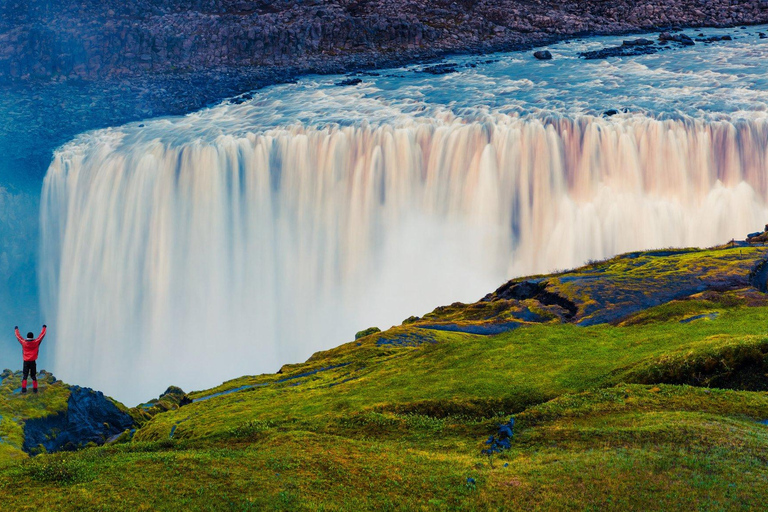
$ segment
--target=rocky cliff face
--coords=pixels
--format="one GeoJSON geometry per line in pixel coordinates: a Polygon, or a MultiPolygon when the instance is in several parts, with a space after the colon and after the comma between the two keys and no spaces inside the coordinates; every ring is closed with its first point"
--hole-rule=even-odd
{"type": "Polygon", "coordinates": [[[47,79],[140,76],[150,73],[222,71],[244,68],[298,72],[332,72],[368,66],[384,65],[451,52],[480,52],[527,47],[563,37],[589,33],[616,33],[671,26],[721,26],[768,22],[768,1],[764,0],[565,0],[308,0],[245,1],[241,0],[139,0],[125,3],[115,0],[10,0],[0,4],[0,79],[47,79]]]}

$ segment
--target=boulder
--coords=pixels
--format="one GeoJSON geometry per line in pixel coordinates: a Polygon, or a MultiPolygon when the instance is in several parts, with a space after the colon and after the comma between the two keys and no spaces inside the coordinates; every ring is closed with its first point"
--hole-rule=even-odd
{"type": "Polygon", "coordinates": [[[541,60],[550,60],[552,59],[552,55],[550,51],[546,50],[541,50],[543,51],[537,51],[533,54],[536,59],[541,60]]]}
{"type": "Polygon", "coordinates": [[[103,444],[110,438],[134,426],[133,418],[100,392],[77,386],[71,386],[66,410],[40,418],[25,420],[23,428],[24,436],[23,451],[34,454],[44,451],[49,452],[82,448],[90,443],[103,444]]]}
{"type": "Polygon", "coordinates": [[[639,39],[629,40],[624,40],[622,44],[622,46],[643,46],[652,45],[653,41],[643,38],[637,38],[639,39]]]}
{"type": "Polygon", "coordinates": [[[579,53],[581,57],[588,60],[601,59],[612,57],[621,57],[654,54],[660,49],[653,44],[637,43],[633,41],[625,41],[621,46],[609,47],[597,50],[579,53]]]}
{"type": "Polygon", "coordinates": [[[129,412],[134,419],[137,425],[140,426],[157,414],[171,410],[175,410],[184,405],[187,405],[193,402],[182,389],[176,386],[169,386],[159,397],[130,409],[129,412]]]}
{"type": "Polygon", "coordinates": [[[683,33],[678,33],[672,34],[668,32],[662,32],[659,36],[659,41],[670,41],[679,43],[686,46],[694,45],[695,43],[690,37],[683,33]]]}
{"type": "Polygon", "coordinates": [[[342,80],[340,81],[335,83],[336,86],[353,86],[362,83],[362,79],[358,78],[351,78],[349,79],[342,80]]]}
{"type": "Polygon", "coordinates": [[[707,43],[709,43],[721,41],[730,41],[732,40],[732,36],[728,35],[725,35],[721,36],[715,36],[705,37],[697,40],[707,43]]]}
{"type": "Polygon", "coordinates": [[[452,63],[443,63],[441,64],[437,64],[432,66],[428,66],[422,69],[422,73],[423,72],[435,75],[440,75],[453,73],[457,71],[456,64],[452,63]]]}

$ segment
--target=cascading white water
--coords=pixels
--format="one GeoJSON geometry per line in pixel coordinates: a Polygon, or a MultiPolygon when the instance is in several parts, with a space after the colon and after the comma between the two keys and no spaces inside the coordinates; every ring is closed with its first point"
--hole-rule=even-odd
{"type": "MultiPolygon", "coordinates": [[[[481,77],[479,69],[439,79],[398,71],[349,90],[313,81],[272,89],[242,104],[226,104],[181,118],[162,119],[83,135],[57,152],[44,183],[42,202],[41,296],[55,333],[55,373],[63,378],[95,387],[131,404],[156,395],[170,383],[197,390],[240,375],[270,371],[351,339],[355,331],[375,324],[383,328],[447,302],[476,300],[512,276],[550,271],[632,250],[673,246],[707,246],[742,237],[768,221],[768,117],[750,114],[745,105],[766,106],[766,93],[752,86],[766,77],[743,74],[748,85],[738,91],[727,69],[677,70],[678,78],[662,93],[669,69],[637,71],[641,61],[628,60],[620,70],[595,63],[595,76],[582,72],[588,64],[564,59],[561,70],[539,68],[546,81],[537,86],[513,76],[532,64],[512,54],[481,77]],[[675,115],[625,114],[606,119],[568,110],[538,112],[541,101],[553,102],[552,83],[562,88],[558,94],[583,105],[595,91],[606,94],[600,73],[618,84],[617,89],[628,98],[635,83],[638,112],[664,97],[668,107],[684,105],[675,115]],[[463,103],[449,102],[444,91],[452,91],[463,103]],[[639,83],[650,76],[659,83],[639,83]]],[[[745,46],[739,61],[760,63],[760,57],[745,46]]]]}
{"type": "Polygon", "coordinates": [[[175,145],[152,142],[125,148],[119,138],[59,151],[46,179],[43,198],[44,286],[57,316],[56,366],[118,396],[135,400],[170,383],[201,387],[240,374],[276,370],[281,363],[303,359],[316,350],[349,340],[356,329],[387,324],[455,299],[474,300],[511,276],[571,267],[590,259],[643,248],[716,244],[741,235],[768,219],[766,174],[768,122],[692,122],[627,119],[619,122],[585,118],[574,121],[509,120],[500,124],[424,123],[400,127],[296,128],[175,145]]]}

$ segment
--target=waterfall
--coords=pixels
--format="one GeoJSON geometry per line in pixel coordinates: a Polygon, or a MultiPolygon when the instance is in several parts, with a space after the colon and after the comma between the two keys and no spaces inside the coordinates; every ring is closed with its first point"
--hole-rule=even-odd
{"type": "Polygon", "coordinates": [[[313,126],[305,124],[205,136],[187,126],[179,137],[134,137],[127,131],[109,130],[84,136],[58,151],[45,178],[42,199],[41,298],[55,332],[55,372],[63,377],[92,386],[131,403],[152,397],[170,384],[197,389],[245,374],[276,371],[283,363],[303,360],[314,352],[351,340],[356,331],[376,324],[383,328],[455,300],[474,301],[510,277],[568,268],[630,250],[678,246],[708,246],[743,237],[768,222],[768,121],[759,119],[737,121],[659,120],[641,116],[619,116],[609,119],[583,116],[570,118],[416,119],[400,123],[313,126]]]}

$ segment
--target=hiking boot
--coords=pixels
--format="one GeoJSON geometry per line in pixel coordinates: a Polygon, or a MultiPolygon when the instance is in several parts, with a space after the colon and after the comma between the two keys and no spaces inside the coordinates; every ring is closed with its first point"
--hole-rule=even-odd
{"type": "Polygon", "coordinates": [[[33,393],[37,394],[38,392],[38,388],[33,388],[33,393]]]}
{"type": "Polygon", "coordinates": [[[22,394],[26,394],[27,390],[26,388],[22,388],[21,391],[22,394]]]}

